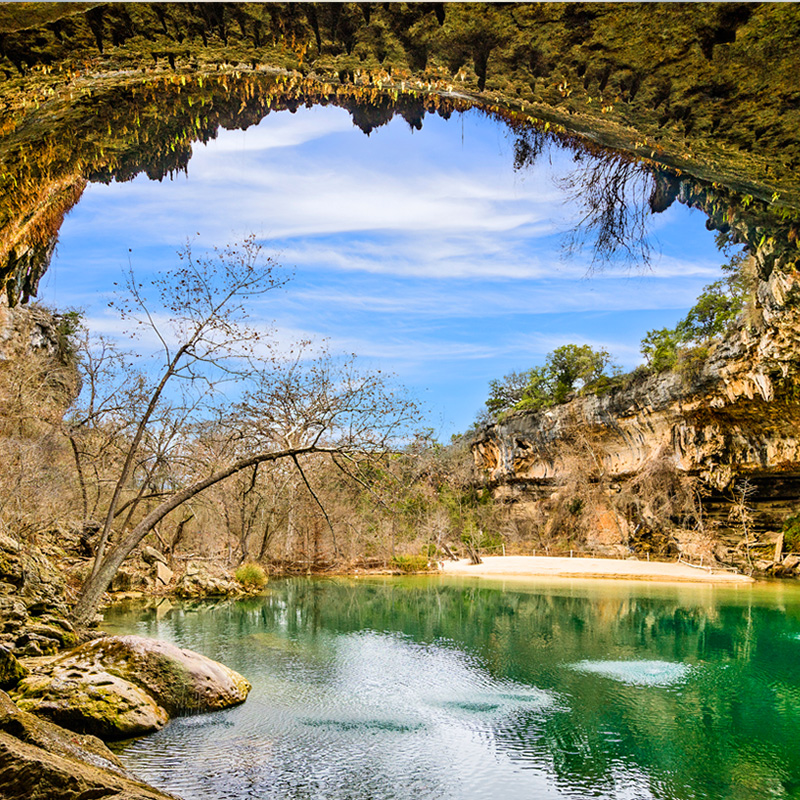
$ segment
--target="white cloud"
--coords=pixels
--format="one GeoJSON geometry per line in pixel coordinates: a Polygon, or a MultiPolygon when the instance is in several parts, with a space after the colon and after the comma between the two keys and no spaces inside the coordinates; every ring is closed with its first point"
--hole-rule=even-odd
{"type": "MultiPolygon", "coordinates": [[[[121,339],[124,325],[104,311],[100,297],[127,264],[129,246],[138,275],[175,265],[174,250],[199,231],[198,245],[228,243],[254,231],[284,266],[297,268],[297,280],[285,293],[251,305],[254,321],[266,330],[274,316],[279,318],[269,340],[283,353],[297,340],[329,338],[331,352],[356,352],[384,368],[426,380],[462,397],[484,392],[486,377],[530,365],[561,344],[580,341],[607,348],[626,364],[638,361],[638,340],[649,314],[670,325],[670,313],[691,307],[700,288],[719,275],[715,248],[694,246],[707,232],[685,234],[686,209],[676,206],[655,220],[664,252],[647,270],[611,265],[588,276],[591,252],[562,259],[558,234],[571,226],[575,213],[547,179],[548,165],[518,175],[511,170],[509,153],[498,154],[499,136],[488,121],[476,121],[460,148],[450,129],[439,119],[412,142],[399,123],[366,140],[342,109],[302,110],[296,114],[270,114],[262,124],[245,132],[223,132],[208,147],[196,146],[188,177],[156,184],[141,177],[127,184],[90,185],[79,207],[67,218],[55,267],[45,281],[59,297],[88,306],[93,329],[121,339]],[[477,393],[474,375],[481,374],[477,393]]],[[[702,219],[694,218],[694,229],[702,229],[702,219]]],[[[153,348],[149,339],[136,346],[153,348]]]]}
{"type": "Polygon", "coordinates": [[[196,230],[216,240],[226,240],[232,230],[257,231],[271,238],[287,239],[312,236],[376,232],[432,237],[460,234],[465,236],[510,235],[536,237],[554,232],[547,200],[511,198],[501,189],[489,193],[478,181],[443,173],[406,179],[362,170],[316,172],[312,173],[247,169],[240,172],[227,170],[225,180],[178,182],[159,187],[138,179],[128,186],[90,187],[90,195],[97,195],[95,224],[124,230],[133,223],[156,239],[169,242],[196,230]],[[126,199],[124,216],[120,215],[118,205],[98,195],[125,191],[126,199]]]}
{"type": "Polygon", "coordinates": [[[408,157],[360,159],[352,149],[324,158],[305,156],[304,146],[317,139],[352,128],[348,115],[337,109],[333,114],[270,115],[261,126],[245,132],[225,132],[206,146],[197,146],[189,168],[190,178],[155,184],[141,177],[127,184],[91,185],[82,206],[93,210],[92,228],[144,231],[150,240],[174,243],[196,230],[216,241],[228,241],[232,232],[251,231],[276,239],[373,232],[392,233],[428,239],[432,243],[446,236],[463,236],[466,242],[479,238],[537,239],[552,234],[566,216],[556,189],[540,177],[522,182],[510,171],[500,174],[490,165],[420,164],[408,157]],[[124,197],[124,212],[118,199],[124,197]]]}

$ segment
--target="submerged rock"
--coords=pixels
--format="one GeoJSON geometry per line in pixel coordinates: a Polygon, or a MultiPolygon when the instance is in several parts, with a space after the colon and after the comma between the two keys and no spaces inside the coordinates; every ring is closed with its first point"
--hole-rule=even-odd
{"type": "Polygon", "coordinates": [[[158,730],[173,716],[218,710],[244,702],[251,687],[244,677],[225,666],[204,656],[168,643],[136,636],[111,636],[90,642],[48,663],[20,682],[12,695],[20,708],[48,718],[61,725],[82,733],[93,733],[107,740],[130,738],[158,730]]]}

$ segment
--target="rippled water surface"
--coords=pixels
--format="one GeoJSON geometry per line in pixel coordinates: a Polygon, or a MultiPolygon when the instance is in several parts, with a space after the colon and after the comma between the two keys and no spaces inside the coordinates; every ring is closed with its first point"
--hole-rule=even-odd
{"type": "Polygon", "coordinates": [[[800,798],[800,593],[790,587],[714,588],[614,582],[476,583],[435,579],[273,581],[266,597],[230,603],[115,609],[106,614],[108,630],[160,637],[222,661],[244,674],[254,685],[247,703],[233,710],[175,720],[159,733],[122,746],[120,757],[139,777],[190,800],[241,798],[365,799],[384,798],[526,798],[693,799],[800,798]]]}

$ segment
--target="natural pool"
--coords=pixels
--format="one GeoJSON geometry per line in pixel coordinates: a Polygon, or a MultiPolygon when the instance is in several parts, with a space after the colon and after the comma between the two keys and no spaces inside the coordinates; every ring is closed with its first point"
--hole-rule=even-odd
{"type": "Polygon", "coordinates": [[[214,714],[176,719],[158,734],[121,746],[120,757],[139,777],[191,800],[233,798],[503,798],[612,798],[620,800],[647,798],[800,798],[800,589],[779,583],[737,588],[610,581],[479,582],[436,578],[395,579],[275,580],[264,597],[223,603],[111,609],[106,613],[107,630],[162,638],[206,654],[242,672],[254,685],[245,705],[214,714]]]}

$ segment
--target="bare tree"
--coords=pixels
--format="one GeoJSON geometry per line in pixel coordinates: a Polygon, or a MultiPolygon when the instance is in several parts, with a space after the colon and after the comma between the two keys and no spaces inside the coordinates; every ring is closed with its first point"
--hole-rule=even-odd
{"type": "Polygon", "coordinates": [[[152,332],[160,342],[163,367],[143,414],[138,415],[130,444],[106,512],[91,577],[96,576],[100,568],[122,492],[133,468],[143,438],[150,427],[167,385],[179,381],[203,385],[212,393],[218,390],[209,371],[220,371],[230,376],[242,375],[241,367],[235,362],[252,356],[261,337],[260,332],[246,324],[248,303],[267,292],[285,284],[287,279],[272,260],[263,255],[261,247],[251,235],[241,244],[215,251],[214,257],[196,258],[189,244],[179,253],[181,266],[158,277],[153,281],[160,307],[169,316],[166,325],[160,322],[132,272],[127,275],[126,291],[115,304],[121,315],[152,332]]]}
{"type": "Polygon", "coordinates": [[[743,537],[745,556],[749,572],[752,574],[754,567],[752,559],[750,534],[752,531],[754,519],[754,510],[750,503],[750,499],[756,490],[747,477],[735,485],[732,493],[730,510],[728,519],[731,523],[740,527],[743,537]]]}
{"type": "MultiPolygon", "coordinates": [[[[150,401],[153,388],[144,372],[134,367],[131,355],[120,351],[113,342],[103,337],[93,337],[85,328],[76,342],[77,361],[83,390],[79,402],[75,403],[60,423],[62,433],[69,440],[82,502],[84,528],[90,528],[98,532],[102,528],[95,520],[97,514],[107,509],[109,502],[109,492],[117,488],[123,464],[128,456],[133,434],[150,401]]],[[[130,469],[126,489],[134,493],[123,501],[120,494],[114,512],[114,519],[125,513],[128,522],[137,511],[141,503],[163,494],[155,485],[165,480],[163,468],[182,433],[181,415],[175,415],[173,405],[161,402],[142,437],[130,469]]]]}
{"type": "Polygon", "coordinates": [[[83,586],[72,614],[78,623],[87,623],[120,565],[154,526],[182,504],[229,477],[257,469],[260,464],[290,460],[333,531],[331,523],[303,466],[303,459],[317,452],[351,458],[384,451],[418,418],[414,402],[390,385],[381,373],[358,371],[352,358],[339,359],[326,352],[310,357],[308,343],[295,347],[286,358],[263,332],[247,323],[247,305],[261,295],[285,284],[286,279],[251,236],[242,245],[225,248],[206,258],[196,258],[188,246],[181,252],[181,267],[154,280],[159,296],[158,306],[146,297],[144,287],[129,274],[125,298],[115,304],[124,317],[156,338],[160,345],[161,370],[149,386],[148,400],[131,421],[121,466],[108,504],[91,574],[83,586]],[[143,472],[135,498],[156,497],[155,503],[137,523],[129,512],[118,530],[114,526],[138,463],[143,472]],[[181,461],[178,481],[153,483],[157,461],[143,468],[143,450],[181,461]],[[172,442],[185,440],[190,431],[196,446],[176,455],[167,451],[172,442]],[[233,404],[223,391],[231,380],[240,400],[233,404]],[[159,450],[147,439],[164,440],[159,450]],[[179,400],[170,400],[177,390],[179,400]]]}

